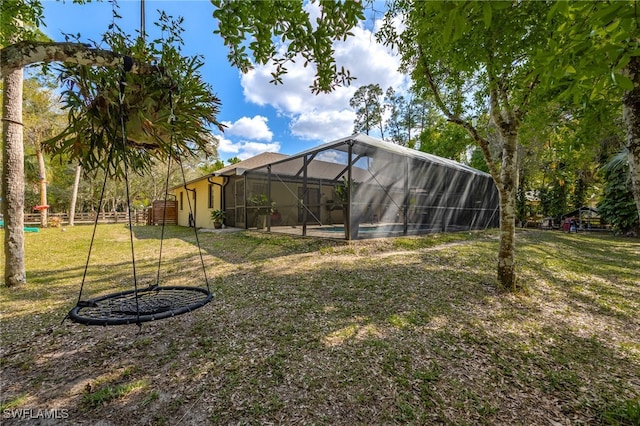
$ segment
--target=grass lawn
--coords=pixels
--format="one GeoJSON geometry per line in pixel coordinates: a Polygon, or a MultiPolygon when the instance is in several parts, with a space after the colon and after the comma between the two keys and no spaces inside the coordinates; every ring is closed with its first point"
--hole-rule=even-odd
{"type": "MultiPolygon", "coordinates": [[[[518,273],[527,290],[515,295],[498,291],[494,283],[497,231],[362,241],[351,244],[253,232],[199,234],[214,300],[191,314],[138,326],[89,327],[61,321],[77,300],[92,228],[80,226],[26,234],[28,284],[17,289],[0,289],[1,410],[4,424],[28,424],[14,415],[55,413],[61,418],[50,424],[152,425],[203,424],[451,424],[558,425],[581,424],[640,425],[640,240],[601,235],[532,231],[518,231],[518,273]]],[[[121,225],[100,225],[82,298],[132,288],[128,229],[121,225]]],[[[205,285],[192,229],[168,228],[163,250],[162,282],[166,284],[205,285]]],[[[134,227],[139,284],[146,286],[155,276],[160,228],[134,227]]]]}

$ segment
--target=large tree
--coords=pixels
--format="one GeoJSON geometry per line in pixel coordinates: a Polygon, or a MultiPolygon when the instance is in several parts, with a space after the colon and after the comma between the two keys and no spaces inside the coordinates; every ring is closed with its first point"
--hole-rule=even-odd
{"type": "Polygon", "coordinates": [[[449,121],[463,127],[481,149],[500,196],[500,237],[497,272],[498,281],[505,289],[514,290],[518,289],[515,252],[515,205],[518,183],[519,129],[529,109],[532,92],[536,88],[535,71],[531,66],[530,56],[532,51],[546,43],[548,34],[544,25],[547,9],[546,4],[541,2],[417,2],[401,0],[394,2],[385,19],[386,23],[379,35],[381,40],[396,45],[403,57],[403,66],[412,76],[417,87],[430,91],[437,106],[449,121]],[[491,149],[490,141],[493,136],[500,148],[498,155],[491,149]],[[476,121],[482,117],[489,117],[489,122],[476,121]]]}
{"type": "Polygon", "coordinates": [[[420,143],[419,149],[421,151],[452,159],[461,162],[467,162],[467,154],[473,142],[466,131],[463,128],[448,121],[440,114],[435,114],[431,111],[427,116],[430,117],[429,122],[419,135],[420,143]]]}
{"type": "Polygon", "coordinates": [[[379,129],[381,134],[381,138],[384,139],[383,124],[383,112],[384,107],[382,101],[382,88],[377,84],[369,84],[358,88],[355,92],[349,103],[351,107],[355,110],[356,116],[354,123],[354,128],[353,133],[358,133],[362,132],[368,135],[375,128],[379,129]]]}
{"type": "Polygon", "coordinates": [[[419,144],[423,130],[430,126],[430,122],[434,119],[431,103],[423,97],[420,93],[416,93],[412,90],[407,97],[395,92],[394,88],[390,87],[385,91],[384,106],[389,113],[385,125],[390,138],[394,143],[412,148],[420,147],[419,144]]]}
{"type": "Polygon", "coordinates": [[[630,231],[636,231],[640,230],[640,221],[636,214],[635,204],[630,190],[629,171],[628,163],[626,161],[626,152],[622,152],[614,157],[602,168],[605,175],[605,184],[603,197],[598,206],[599,212],[602,218],[608,223],[612,225],[615,232],[624,234],[630,231]]]}
{"type": "Polygon", "coordinates": [[[387,133],[392,141],[397,144],[405,146],[407,145],[408,138],[403,125],[402,113],[405,109],[406,102],[403,96],[399,94],[397,94],[393,87],[389,87],[385,92],[384,104],[389,113],[386,122],[387,133]]]}
{"type": "Polygon", "coordinates": [[[538,52],[536,59],[542,83],[557,90],[562,96],[578,105],[584,105],[616,94],[621,103],[626,135],[627,157],[632,190],[639,218],[640,214],[640,3],[636,0],[587,2],[586,1],[557,1],[548,12],[548,20],[552,25],[553,43],[538,52]]]}
{"type": "MultiPolygon", "coordinates": [[[[24,261],[24,235],[23,231],[24,217],[24,154],[22,125],[22,103],[23,73],[21,67],[7,68],[2,67],[3,85],[2,128],[3,133],[2,154],[2,212],[5,226],[4,250],[6,262],[4,277],[6,285],[18,284],[26,281],[26,273],[24,261]]],[[[40,35],[36,29],[42,20],[42,6],[39,1],[31,2],[3,1],[0,5],[0,47],[25,39],[35,39],[40,35]]]]}
{"type": "Polygon", "coordinates": [[[32,151],[37,163],[33,179],[37,185],[38,200],[33,206],[40,205],[40,219],[41,227],[48,227],[48,209],[43,207],[49,205],[47,190],[49,182],[53,177],[47,163],[42,147],[42,142],[60,132],[64,127],[64,118],[59,109],[57,102],[58,95],[53,92],[53,82],[46,79],[38,79],[33,77],[24,81],[24,91],[23,114],[25,153],[32,151]]]}

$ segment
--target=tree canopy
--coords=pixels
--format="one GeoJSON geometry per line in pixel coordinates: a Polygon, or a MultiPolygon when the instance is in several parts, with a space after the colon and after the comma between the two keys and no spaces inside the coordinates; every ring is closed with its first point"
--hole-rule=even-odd
{"type": "Polygon", "coordinates": [[[384,138],[383,123],[383,111],[384,107],[382,103],[382,88],[377,84],[369,84],[358,88],[349,102],[350,106],[355,110],[356,116],[353,133],[358,133],[362,132],[369,135],[371,130],[375,128],[379,129],[384,138]]]}
{"type": "Polygon", "coordinates": [[[287,73],[287,64],[299,60],[304,61],[305,66],[315,66],[315,79],[311,87],[314,93],[327,92],[342,84],[348,84],[353,78],[348,70],[343,67],[338,68],[334,56],[333,41],[344,40],[352,34],[351,30],[358,22],[364,19],[363,6],[358,0],[335,1],[331,0],[312,0],[308,3],[293,1],[267,0],[237,1],[231,0],[211,0],[216,9],[213,15],[218,21],[218,27],[214,32],[220,35],[229,49],[228,61],[245,73],[253,67],[254,63],[263,64],[273,61],[275,68],[272,74],[272,82],[278,84],[283,83],[282,76],[287,73]]]}
{"type": "Polygon", "coordinates": [[[585,105],[590,102],[615,96],[619,96],[626,134],[626,148],[632,191],[640,220],[640,17],[639,6],[637,0],[585,2],[573,0],[568,2],[556,1],[547,13],[547,22],[551,23],[550,43],[547,48],[538,50],[535,59],[538,68],[537,77],[543,84],[556,90],[561,97],[571,99],[575,105],[585,105]]]}

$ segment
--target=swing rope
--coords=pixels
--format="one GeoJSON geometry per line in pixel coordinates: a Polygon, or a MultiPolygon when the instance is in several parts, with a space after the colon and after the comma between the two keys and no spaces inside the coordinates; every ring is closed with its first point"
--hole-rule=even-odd
{"type": "Polygon", "coordinates": [[[108,167],[110,163],[112,157],[113,149],[113,145],[110,150],[109,155],[107,161],[107,168],[106,168],[102,186],[99,200],[98,209],[95,215],[91,239],[83,274],[77,302],[77,305],[80,306],[82,302],[82,295],[87,274],[95,238],[96,231],[103,199],[106,187],[107,178],[108,174],[108,167]]]}
{"type": "Polygon", "coordinates": [[[174,140],[174,128],[173,126],[175,118],[173,103],[173,91],[170,87],[169,92],[169,100],[170,110],[169,121],[171,125],[171,137],[168,156],[167,157],[167,170],[165,182],[164,200],[163,207],[163,218],[161,230],[161,235],[156,280],[156,286],[158,286],[160,281],[160,276],[162,256],[166,222],[167,203],[169,194],[168,195],[170,171],[172,156],[172,151],[174,140]]]}
{"type": "Polygon", "coordinates": [[[119,84],[120,88],[119,97],[119,108],[121,135],[121,140],[123,152],[123,163],[125,183],[126,193],[129,234],[131,253],[133,278],[135,299],[136,311],[137,319],[136,323],[140,325],[140,315],[137,277],[136,262],[134,246],[134,240],[131,213],[131,207],[130,192],[128,174],[128,166],[126,150],[127,150],[127,137],[125,115],[124,104],[126,81],[126,72],[129,71],[125,68],[123,71],[119,84]]]}
{"type": "MultiPolygon", "coordinates": [[[[163,217],[161,229],[161,235],[160,242],[158,263],[157,267],[156,284],[154,285],[158,286],[160,281],[160,274],[162,257],[164,237],[165,233],[166,218],[168,195],[169,179],[171,163],[171,148],[170,146],[167,162],[167,171],[165,183],[165,187],[163,209],[163,217]]],[[[173,119],[173,108],[170,119],[173,119]]]]}
{"type": "MultiPolygon", "coordinates": [[[[203,257],[198,235],[197,228],[195,225],[195,216],[194,218],[194,233],[198,249],[200,261],[202,268],[205,281],[208,291],[210,291],[209,284],[203,257]]],[[[185,188],[186,190],[186,178],[182,161],[178,158],[178,164],[179,162],[185,188]]],[[[192,215],[193,211],[191,204],[191,201],[187,195],[187,199],[189,206],[189,210],[192,215]]]]}

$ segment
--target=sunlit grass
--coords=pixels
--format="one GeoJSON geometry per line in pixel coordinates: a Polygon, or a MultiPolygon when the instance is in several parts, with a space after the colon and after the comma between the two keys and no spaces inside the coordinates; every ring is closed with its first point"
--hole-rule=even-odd
{"type": "MultiPolygon", "coordinates": [[[[110,384],[104,385],[95,390],[85,392],[82,399],[83,403],[89,407],[94,408],[105,405],[114,400],[126,397],[133,392],[141,390],[147,386],[144,380],[138,380],[129,383],[115,384],[110,384]]],[[[149,403],[154,399],[158,399],[155,397],[150,400],[145,399],[145,403],[149,403]]]]}

